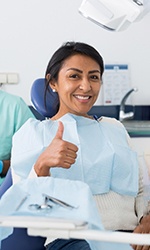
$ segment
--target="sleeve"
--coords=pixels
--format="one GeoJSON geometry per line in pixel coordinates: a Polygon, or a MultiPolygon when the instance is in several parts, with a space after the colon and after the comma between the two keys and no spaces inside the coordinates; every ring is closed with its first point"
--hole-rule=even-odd
{"type": "Polygon", "coordinates": [[[30,118],[34,118],[34,116],[32,112],[28,106],[20,96],[18,99],[18,102],[15,109],[15,124],[14,129],[15,129],[14,133],[15,132],[30,118]]]}

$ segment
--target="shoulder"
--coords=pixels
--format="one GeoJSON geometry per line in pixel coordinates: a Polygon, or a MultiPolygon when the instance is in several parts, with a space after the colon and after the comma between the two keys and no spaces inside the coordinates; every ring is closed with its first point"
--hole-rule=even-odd
{"type": "Polygon", "coordinates": [[[101,125],[102,128],[106,135],[106,132],[111,139],[111,137],[115,138],[115,135],[118,139],[118,137],[125,138],[126,138],[126,141],[127,139],[129,145],[131,145],[131,139],[126,129],[122,123],[118,120],[117,119],[103,116],[98,119],[98,120],[101,125]]]}
{"type": "Polygon", "coordinates": [[[126,129],[122,123],[118,120],[116,118],[112,118],[103,116],[98,119],[98,120],[101,125],[102,123],[102,127],[104,127],[112,129],[114,128],[114,130],[120,130],[127,134],[128,134],[126,129]]]}
{"type": "Polygon", "coordinates": [[[20,133],[25,131],[29,131],[28,132],[32,130],[36,132],[36,128],[37,129],[43,125],[44,124],[43,121],[38,120],[35,118],[29,118],[21,127],[15,134],[20,133]]]}
{"type": "Polygon", "coordinates": [[[107,117],[103,116],[102,116],[97,120],[101,123],[106,123],[111,125],[115,125],[116,127],[116,125],[121,127],[124,128],[124,127],[120,121],[114,118],[107,117]]]}
{"type": "Polygon", "coordinates": [[[49,140],[49,134],[51,135],[50,130],[51,132],[51,126],[52,126],[51,122],[46,120],[42,121],[38,120],[35,118],[29,118],[14,135],[13,138],[13,151],[12,149],[13,155],[17,155],[21,152],[25,152],[27,151],[34,152],[35,148],[39,148],[40,146],[44,144],[45,146],[45,141],[48,140],[49,140]]]}
{"type": "Polygon", "coordinates": [[[37,118],[29,118],[20,128],[15,134],[14,136],[15,138],[17,137],[19,138],[21,136],[26,137],[27,135],[27,137],[31,136],[31,137],[40,135],[40,133],[44,133],[44,131],[50,127],[51,127],[51,121],[49,120],[45,120],[41,121],[36,119],[37,118]]]}
{"type": "Polygon", "coordinates": [[[28,106],[23,99],[23,98],[17,95],[12,94],[1,90],[0,93],[0,102],[1,102],[5,101],[5,105],[15,106],[19,106],[20,104],[24,106],[25,106],[29,107],[28,106]]]}
{"type": "Polygon", "coordinates": [[[28,106],[25,102],[22,97],[8,93],[4,91],[0,91],[0,103],[1,107],[2,107],[6,108],[3,110],[10,109],[14,112],[18,112],[19,110],[23,110],[25,113],[27,109],[28,110],[30,111],[28,106]]]}
{"type": "Polygon", "coordinates": [[[18,104],[16,103],[20,102],[21,97],[20,97],[16,95],[14,95],[4,91],[0,91],[1,101],[4,100],[6,101],[4,102],[10,104],[10,102],[14,104],[18,104]]]}
{"type": "Polygon", "coordinates": [[[14,102],[15,103],[17,103],[20,99],[20,97],[16,95],[12,94],[9,93],[1,90],[0,93],[1,99],[5,99],[5,101],[8,100],[10,100],[14,102]]]}

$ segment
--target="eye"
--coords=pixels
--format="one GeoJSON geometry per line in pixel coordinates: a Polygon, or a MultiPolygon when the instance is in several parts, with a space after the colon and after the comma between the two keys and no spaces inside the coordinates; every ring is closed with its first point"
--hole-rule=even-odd
{"type": "Polygon", "coordinates": [[[79,78],[79,75],[77,74],[72,74],[68,77],[70,78],[77,79],[79,78]]]}
{"type": "Polygon", "coordinates": [[[91,75],[90,78],[91,79],[95,81],[99,81],[100,79],[99,75],[91,75]]]}

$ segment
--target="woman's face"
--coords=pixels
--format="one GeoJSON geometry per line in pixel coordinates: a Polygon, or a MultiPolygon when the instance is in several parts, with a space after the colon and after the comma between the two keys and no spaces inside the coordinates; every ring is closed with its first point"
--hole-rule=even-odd
{"type": "Polygon", "coordinates": [[[60,71],[59,70],[58,78],[57,82],[53,82],[50,84],[52,88],[56,90],[58,93],[60,101],[60,107],[58,113],[58,117],[62,116],[67,113],[71,113],[77,115],[81,115],[86,116],[88,111],[89,111],[95,102],[98,96],[100,90],[101,84],[100,66],[96,61],[89,57],[85,55],[76,54],[66,59],[63,64],[60,71]]]}

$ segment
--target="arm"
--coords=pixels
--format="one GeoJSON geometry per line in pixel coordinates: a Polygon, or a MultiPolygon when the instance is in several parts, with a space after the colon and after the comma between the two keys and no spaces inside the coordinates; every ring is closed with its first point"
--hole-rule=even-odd
{"type": "Polygon", "coordinates": [[[38,158],[34,166],[34,169],[38,177],[39,176],[49,176],[50,174],[50,168],[55,167],[57,167],[70,168],[73,163],[75,163],[75,158],[76,160],[77,155],[76,153],[78,149],[77,146],[69,142],[63,140],[62,138],[64,129],[63,124],[62,122],[59,122],[59,126],[56,134],[54,138],[50,144],[46,149],[38,158]]]}
{"type": "MultiPolygon", "coordinates": [[[[144,212],[144,199],[143,194],[144,196],[143,183],[143,170],[141,165],[139,161],[139,190],[138,194],[136,198],[135,204],[135,208],[138,218],[139,223],[134,230],[133,233],[141,233],[141,234],[145,233],[149,234],[150,232],[150,215],[143,216],[144,212]]],[[[136,245],[132,245],[132,248],[135,250],[149,250],[149,246],[136,245]]],[[[134,149],[134,148],[131,142],[131,139],[128,135],[128,140],[130,147],[134,149]]]]}
{"type": "MultiPolygon", "coordinates": [[[[148,215],[144,216],[141,220],[140,223],[135,229],[133,233],[138,233],[145,234],[143,233],[150,234],[150,215],[148,215]]],[[[150,249],[148,245],[146,246],[142,246],[132,245],[133,249],[136,250],[148,250],[150,249]]]]}
{"type": "MultiPolygon", "coordinates": [[[[53,130],[51,121],[43,122],[33,119],[29,119],[15,134],[13,137],[13,142],[11,162],[11,166],[13,183],[16,183],[21,180],[28,178],[35,178],[38,176],[49,176],[49,169],[52,167],[58,167],[69,168],[75,161],[77,155],[76,153],[78,149],[77,146],[69,142],[62,140],[61,129],[63,132],[63,128],[59,128],[57,132],[55,132],[56,136],[53,136],[53,132],[48,132],[53,130]]],[[[60,126],[64,127],[60,121],[60,126]]]]}
{"type": "MultiPolygon", "coordinates": [[[[144,212],[142,212],[146,209],[144,209],[144,205],[143,188],[143,178],[142,173],[141,174],[140,181],[140,185],[139,194],[136,199],[136,203],[138,208],[137,209],[137,210],[141,210],[141,216],[139,218],[139,223],[135,229],[134,229],[133,233],[137,233],[144,234],[144,233],[149,234],[150,232],[150,215],[148,214],[144,216],[143,217],[144,212]]],[[[133,249],[136,250],[148,250],[149,248],[149,246],[142,246],[132,245],[133,249]]],[[[142,165],[141,167],[141,172],[142,172],[142,165]]]]}

